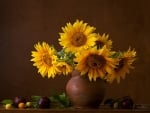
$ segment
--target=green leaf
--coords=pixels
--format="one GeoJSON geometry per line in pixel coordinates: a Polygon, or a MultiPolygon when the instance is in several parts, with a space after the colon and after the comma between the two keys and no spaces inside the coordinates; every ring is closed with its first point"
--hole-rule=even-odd
{"type": "Polygon", "coordinates": [[[116,52],[110,57],[115,58],[117,58],[121,56],[123,54],[120,52],[116,52]]]}
{"type": "Polygon", "coordinates": [[[31,97],[31,101],[30,99],[31,103],[31,106],[34,108],[38,108],[38,102],[41,97],[41,96],[34,95],[32,96],[31,97]]]}
{"type": "Polygon", "coordinates": [[[38,108],[38,102],[31,102],[31,106],[34,108],[38,108]]]}
{"type": "Polygon", "coordinates": [[[0,102],[4,105],[9,104],[13,104],[13,103],[12,99],[5,99],[0,102]]]}
{"type": "Polygon", "coordinates": [[[71,106],[69,98],[67,97],[65,93],[61,93],[63,94],[55,94],[50,97],[50,99],[52,102],[57,104],[58,106],[58,108],[63,108],[70,107],[71,106]]]}
{"type": "Polygon", "coordinates": [[[31,102],[37,102],[41,97],[42,96],[38,96],[34,95],[32,96],[31,97],[31,102]]]}

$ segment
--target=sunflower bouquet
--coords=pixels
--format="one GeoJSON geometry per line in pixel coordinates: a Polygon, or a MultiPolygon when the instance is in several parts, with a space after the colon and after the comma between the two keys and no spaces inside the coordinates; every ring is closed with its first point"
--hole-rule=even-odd
{"type": "Polygon", "coordinates": [[[59,33],[60,38],[58,39],[59,43],[62,47],[63,48],[59,51],[52,45],[47,44],[49,43],[43,42],[38,42],[38,43],[34,45],[36,51],[32,51],[31,55],[32,57],[31,61],[35,63],[32,65],[37,67],[38,71],[41,75],[43,77],[53,78],[57,76],[58,75],[70,75],[70,74],[73,70],[77,70],[80,72],[81,76],[88,76],[89,80],[92,81],[96,81],[98,77],[99,78],[100,78],[110,83],[111,83],[115,80],[119,83],[121,78],[125,79],[125,75],[129,73],[131,69],[135,68],[132,65],[133,63],[136,59],[136,52],[135,50],[130,48],[124,52],[120,51],[116,51],[112,50],[112,41],[113,40],[109,39],[109,35],[104,33],[105,34],[99,35],[101,34],[95,32],[96,28],[92,26],[88,25],[89,24],[82,21],[84,20],[76,20],[73,24],[69,22],[70,23],[67,23],[65,27],[62,27],[62,32],[59,33]]]}

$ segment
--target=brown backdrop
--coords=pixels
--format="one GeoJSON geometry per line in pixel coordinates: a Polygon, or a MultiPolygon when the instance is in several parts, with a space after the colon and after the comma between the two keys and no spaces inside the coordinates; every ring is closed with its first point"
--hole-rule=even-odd
{"type": "Polygon", "coordinates": [[[69,77],[65,77],[61,76],[55,79],[51,79],[43,78],[37,73],[37,69],[33,67],[30,61],[31,57],[31,52],[34,48],[33,49],[33,45],[39,41],[45,41],[51,44],[53,44],[59,48],[58,41],[57,41],[59,36],[58,33],[61,32],[61,27],[65,25],[67,21],[73,22],[77,19],[81,19],[93,26],[97,28],[96,32],[103,33],[109,33],[110,37],[113,41],[113,48],[117,50],[127,50],[129,46],[133,47],[137,50],[138,59],[134,65],[135,67],[127,77],[124,81],[123,79],[120,84],[115,83],[108,86],[106,98],[111,97],[115,98],[124,96],[129,95],[138,103],[150,103],[150,92],[149,88],[150,84],[150,77],[149,75],[150,71],[149,67],[150,61],[150,51],[149,44],[150,40],[149,36],[150,28],[149,30],[150,22],[150,4],[149,0],[1,0],[0,3],[0,68],[0,99],[7,98],[11,98],[18,95],[20,96],[43,95],[49,95],[53,92],[63,92],[65,88],[65,85],[69,77]]]}

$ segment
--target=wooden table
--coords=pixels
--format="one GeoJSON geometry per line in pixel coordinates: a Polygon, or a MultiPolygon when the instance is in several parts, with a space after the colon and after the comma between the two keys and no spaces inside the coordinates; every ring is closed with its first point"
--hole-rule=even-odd
{"type": "Polygon", "coordinates": [[[114,109],[10,109],[8,110],[4,109],[0,109],[0,113],[150,113],[150,109],[136,109],[130,110],[114,109]]]}

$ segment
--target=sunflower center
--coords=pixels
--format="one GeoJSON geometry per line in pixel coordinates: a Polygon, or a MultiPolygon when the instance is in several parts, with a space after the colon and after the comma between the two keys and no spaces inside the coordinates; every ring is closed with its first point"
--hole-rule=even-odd
{"type": "Polygon", "coordinates": [[[59,70],[66,70],[66,66],[64,65],[60,66],[58,66],[59,70]]]}
{"type": "Polygon", "coordinates": [[[86,43],[87,39],[85,35],[82,33],[79,32],[75,33],[72,37],[72,41],[71,41],[73,45],[78,47],[84,45],[86,43]]]}
{"type": "Polygon", "coordinates": [[[96,41],[96,44],[98,48],[100,48],[104,46],[104,43],[101,41],[96,41]]]}
{"type": "Polygon", "coordinates": [[[42,59],[45,64],[51,66],[52,64],[52,60],[50,56],[46,54],[47,55],[43,55],[42,59]]]}
{"type": "Polygon", "coordinates": [[[119,71],[122,67],[123,69],[123,67],[125,63],[125,59],[123,57],[119,62],[119,63],[115,69],[115,71],[119,71]]]}
{"type": "Polygon", "coordinates": [[[104,57],[99,55],[90,55],[87,59],[87,63],[90,68],[100,68],[104,67],[104,66],[106,63],[106,61],[104,57]]]}

